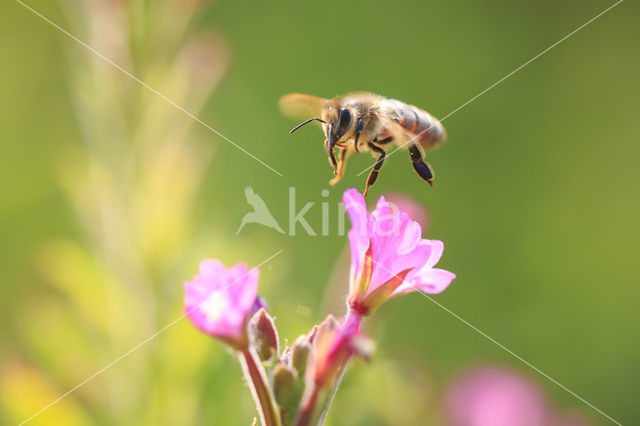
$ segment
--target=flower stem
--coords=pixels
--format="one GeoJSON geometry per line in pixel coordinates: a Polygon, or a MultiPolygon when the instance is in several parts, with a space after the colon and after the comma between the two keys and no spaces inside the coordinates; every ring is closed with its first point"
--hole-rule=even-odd
{"type": "Polygon", "coordinates": [[[308,397],[305,400],[304,404],[297,417],[295,424],[295,426],[306,426],[310,425],[313,418],[313,414],[316,407],[317,401],[319,394],[320,390],[314,382],[312,390],[308,397]]]}
{"type": "MultiPolygon", "coordinates": [[[[345,373],[348,364],[353,354],[353,348],[345,357],[341,359],[341,363],[338,367],[337,374],[331,391],[327,398],[323,396],[321,400],[322,410],[318,416],[314,416],[314,412],[320,395],[325,395],[322,387],[326,384],[323,380],[321,383],[314,381],[311,389],[308,394],[303,400],[303,404],[296,422],[296,426],[306,426],[310,424],[314,418],[318,418],[317,425],[322,426],[328,414],[331,405],[334,399],[345,373]]],[[[350,310],[343,321],[342,325],[343,329],[342,332],[350,336],[358,334],[361,326],[362,318],[357,312],[350,310]]]]}
{"type": "MultiPolygon", "coordinates": [[[[319,418],[318,423],[320,426],[324,424],[330,408],[346,371],[346,369],[351,357],[348,357],[340,368],[333,387],[319,418]]],[[[349,310],[344,320],[343,324],[347,327],[353,328],[359,331],[361,325],[362,317],[357,313],[351,310],[349,310]]]]}
{"type": "Polygon", "coordinates": [[[254,349],[249,347],[241,351],[239,357],[246,379],[250,384],[251,392],[262,422],[264,426],[280,426],[281,424],[279,416],[276,409],[275,400],[267,382],[267,378],[254,349]]]}
{"type": "Polygon", "coordinates": [[[342,380],[346,371],[347,363],[348,365],[349,360],[346,360],[342,366],[335,381],[335,383],[323,410],[318,421],[318,425],[321,426],[323,425],[325,421],[332,403],[335,397],[342,380]]]}

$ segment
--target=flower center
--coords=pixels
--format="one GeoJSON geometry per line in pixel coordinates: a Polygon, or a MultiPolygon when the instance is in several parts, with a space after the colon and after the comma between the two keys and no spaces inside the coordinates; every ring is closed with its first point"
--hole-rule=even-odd
{"type": "Polygon", "coordinates": [[[215,292],[208,297],[206,301],[202,304],[200,308],[202,311],[210,321],[218,321],[222,317],[224,309],[227,303],[223,295],[219,292],[215,292]]]}

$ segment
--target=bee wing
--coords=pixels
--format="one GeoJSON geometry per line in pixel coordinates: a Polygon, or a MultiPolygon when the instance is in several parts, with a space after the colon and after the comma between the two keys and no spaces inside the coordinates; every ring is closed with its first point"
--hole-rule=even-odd
{"type": "Polygon", "coordinates": [[[293,93],[295,94],[288,94],[279,99],[279,105],[283,114],[291,118],[300,119],[304,119],[314,117],[320,117],[322,109],[327,100],[323,98],[311,95],[293,93]]]}

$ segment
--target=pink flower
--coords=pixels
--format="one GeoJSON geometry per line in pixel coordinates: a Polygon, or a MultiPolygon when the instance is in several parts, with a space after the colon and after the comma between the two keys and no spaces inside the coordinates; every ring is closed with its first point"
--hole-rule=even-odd
{"type": "Polygon", "coordinates": [[[255,268],[250,270],[245,264],[237,264],[227,270],[219,260],[205,259],[200,264],[200,274],[195,277],[193,281],[185,283],[185,304],[184,311],[194,325],[204,332],[218,338],[239,349],[245,348],[248,344],[246,323],[256,307],[259,271],[255,268]]]}
{"type": "Polygon", "coordinates": [[[369,216],[363,196],[356,189],[350,189],[343,194],[343,203],[353,225],[348,234],[351,252],[351,268],[349,306],[362,315],[368,314],[387,299],[396,295],[418,290],[427,293],[435,294],[444,290],[456,276],[451,272],[434,267],[442,255],[444,247],[442,241],[422,239],[421,226],[402,211],[394,211],[384,198],[380,198],[374,211],[369,216]]]}
{"type": "Polygon", "coordinates": [[[509,369],[498,367],[480,367],[463,374],[450,385],[445,398],[447,424],[454,426],[547,426],[551,424],[551,409],[545,396],[539,387],[533,381],[509,369]]]}
{"type": "Polygon", "coordinates": [[[401,211],[403,211],[409,215],[410,218],[420,224],[423,233],[427,233],[429,221],[428,214],[425,208],[420,204],[414,200],[400,192],[386,193],[385,198],[390,205],[394,206],[401,211]]]}

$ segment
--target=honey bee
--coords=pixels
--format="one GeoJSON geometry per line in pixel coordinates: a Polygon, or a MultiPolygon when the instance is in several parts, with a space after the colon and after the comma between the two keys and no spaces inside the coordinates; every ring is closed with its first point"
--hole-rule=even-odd
{"type": "Polygon", "coordinates": [[[329,99],[303,94],[289,94],[282,97],[279,102],[281,110],[290,118],[307,119],[292,129],[290,133],[313,121],[321,122],[325,137],[324,145],[334,170],[334,178],[329,182],[332,186],[339,182],[344,174],[347,159],[351,154],[369,151],[377,159],[368,176],[363,194],[366,197],[370,187],[376,182],[390,146],[407,147],[413,167],[419,176],[433,187],[434,173],[429,164],[424,162],[421,148],[432,149],[446,140],[446,132],[440,122],[426,111],[400,101],[369,93],[354,93],[329,99]],[[335,150],[338,146],[337,161],[335,150]]]}

